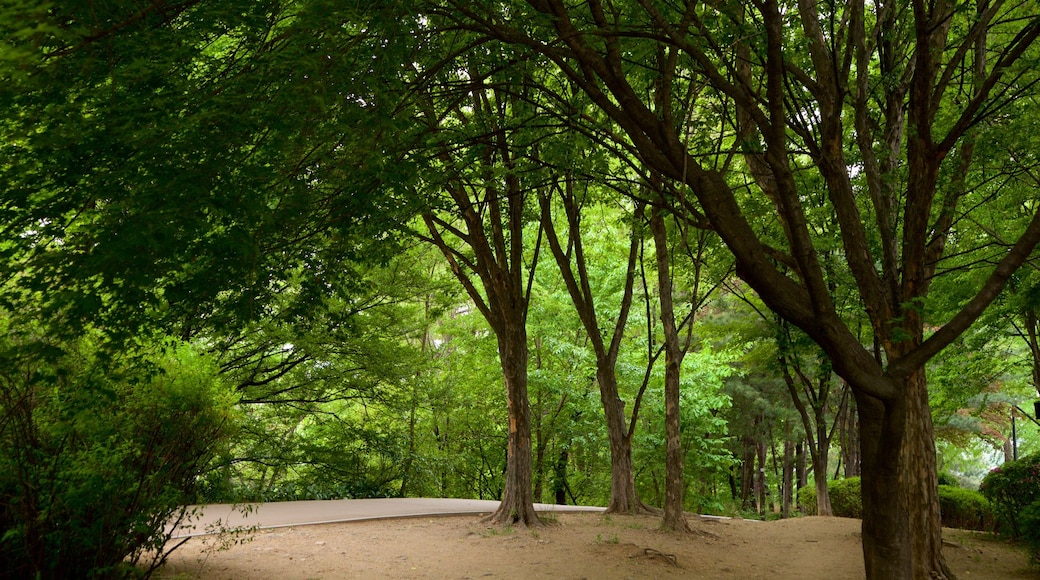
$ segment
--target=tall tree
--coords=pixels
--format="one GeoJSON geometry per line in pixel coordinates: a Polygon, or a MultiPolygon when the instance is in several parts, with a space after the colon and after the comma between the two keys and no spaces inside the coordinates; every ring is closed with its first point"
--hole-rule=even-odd
{"type": "Polygon", "coordinates": [[[506,479],[500,507],[489,517],[492,521],[532,526],[541,525],[533,509],[531,417],[528,390],[528,350],[527,318],[533,274],[537,260],[537,242],[532,256],[525,255],[524,234],[526,201],[537,191],[538,183],[522,170],[526,159],[519,153],[526,144],[521,143],[523,123],[531,118],[521,100],[507,89],[507,84],[495,78],[474,57],[461,75],[464,100],[425,98],[419,106],[429,131],[437,140],[428,152],[432,170],[443,173],[440,179],[429,179],[425,185],[435,203],[422,215],[427,231],[419,234],[442,251],[451,269],[494,333],[506,388],[509,419],[506,479]]]}
{"type": "Polygon", "coordinates": [[[620,395],[616,368],[629,313],[632,305],[637,261],[640,245],[642,202],[637,202],[630,219],[631,231],[621,300],[610,336],[605,336],[601,311],[597,307],[591,284],[582,233],[581,214],[584,205],[577,192],[580,187],[573,175],[566,175],[557,189],[557,198],[565,213],[567,238],[561,243],[552,214],[553,198],[544,194],[540,199],[541,217],[547,243],[559,267],[569,294],[591,344],[596,359],[596,378],[606,421],[611,453],[611,494],[607,512],[612,513],[635,513],[649,511],[636,495],[634,470],[632,460],[632,437],[637,418],[633,416],[630,424],[626,418],[623,400],[620,395]]]}
{"type": "MultiPolygon", "coordinates": [[[[933,440],[923,365],[968,328],[987,307],[1040,240],[1040,214],[1028,206],[1027,227],[1013,220],[1002,239],[1013,240],[959,311],[925,336],[925,315],[930,285],[951,234],[968,223],[961,218],[987,204],[962,204],[968,190],[943,186],[970,132],[998,115],[1010,102],[1037,89],[1036,67],[1030,66],[1040,22],[1034,6],[996,1],[967,10],[957,2],[894,1],[841,3],[781,2],[658,5],[647,0],[620,4],[532,0],[525,6],[510,4],[507,17],[498,5],[451,4],[462,24],[504,41],[531,48],[568,75],[624,132],[647,165],[683,186],[676,191],[689,197],[688,216],[709,222],[735,254],[738,274],[759,293],[769,307],[813,337],[854,391],[860,420],[863,479],[865,568],[870,579],[948,576],[942,556],[933,440]],[[839,315],[814,243],[814,219],[837,223],[846,261],[884,356],[876,359],[839,315]],[[779,237],[756,225],[764,207],[771,207],[779,237]],[[823,196],[827,212],[808,213],[803,200],[810,195],[823,196]],[[703,102],[695,108],[686,104],[695,94],[703,102]]],[[[984,202],[1013,207],[1010,200],[999,192],[984,202]]]]}

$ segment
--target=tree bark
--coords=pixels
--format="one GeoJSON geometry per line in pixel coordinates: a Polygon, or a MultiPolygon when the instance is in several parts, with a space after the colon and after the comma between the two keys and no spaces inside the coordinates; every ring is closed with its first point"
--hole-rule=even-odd
{"type": "Polygon", "coordinates": [[[938,495],[938,471],[932,419],[929,406],[925,371],[922,367],[910,375],[906,381],[906,431],[901,449],[900,496],[909,519],[912,561],[912,578],[953,578],[942,551],[942,529],[938,495]]]}
{"type": "Polygon", "coordinates": [[[522,323],[508,326],[510,331],[499,337],[499,354],[506,385],[509,422],[508,429],[508,447],[506,476],[501,503],[496,511],[487,517],[488,521],[507,524],[521,524],[525,526],[541,526],[533,507],[532,486],[532,472],[531,421],[527,387],[528,353],[526,328],[522,323]]]}
{"type": "Polygon", "coordinates": [[[906,516],[906,506],[900,494],[900,457],[905,428],[905,412],[903,400],[897,399],[889,402],[863,395],[856,391],[859,410],[863,460],[863,474],[861,478],[861,487],[863,507],[862,536],[866,577],[873,579],[912,579],[909,520],[906,516]]]}
{"type": "Polygon", "coordinates": [[[789,518],[791,514],[791,506],[794,496],[794,443],[791,439],[791,430],[789,421],[785,421],[785,426],[784,447],[782,465],[782,508],[781,512],[784,519],[789,518]]]}
{"type": "Polygon", "coordinates": [[[674,530],[691,530],[684,511],[683,486],[683,469],[684,459],[682,450],[680,428],[680,389],[681,365],[685,354],[681,346],[677,327],[675,321],[670,270],[670,260],[666,227],[663,216],[656,209],[651,212],[650,225],[654,240],[657,262],[660,313],[665,344],[665,376],[664,384],[666,451],[666,473],[664,510],[662,528],[674,530]]]}

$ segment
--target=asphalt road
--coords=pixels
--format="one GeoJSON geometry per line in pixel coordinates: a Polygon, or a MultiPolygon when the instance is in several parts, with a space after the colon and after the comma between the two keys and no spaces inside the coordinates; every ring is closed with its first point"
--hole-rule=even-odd
{"type": "MultiPolygon", "coordinates": [[[[233,505],[229,504],[212,504],[204,506],[196,506],[198,515],[188,524],[178,527],[174,532],[173,537],[195,536],[218,532],[222,528],[252,527],[269,528],[378,519],[448,515],[489,514],[499,506],[499,501],[434,498],[393,498],[389,499],[371,499],[300,501],[233,505]]],[[[597,507],[544,504],[534,504],[537,512],[602,512],[605,508],[597,507]]]]}

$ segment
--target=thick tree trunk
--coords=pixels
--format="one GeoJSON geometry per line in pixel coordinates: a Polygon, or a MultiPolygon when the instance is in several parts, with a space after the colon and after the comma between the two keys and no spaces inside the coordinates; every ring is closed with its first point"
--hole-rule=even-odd
{"type": "Polygon", "coordinates": [[[908,516],[911,545],[912,573],[914,578],[944,579],[953,577],[945,561],[942,551],[942,531],[938,497],[937,461],[931,413],[928,403],[926,378],[924,368],[908,376],[906,383],[906,430],[901,451],[900,492],[908,516]]]}
{"type": "Polygon", "coordinates": [[[833,508],[829,496],[828,481],[827,477],[826,466],[822,469],[817,469],[814,467],[813,475],[817,501],[817,516],[833,516],[833,508]]]}
{"type": "Polygon", "coordinates": [[[522,323],[507,325],[507,331],[499,334],[499,352],[507,393],[508,418],[509,416],[506,478],[501,502],[497,510],[486,519],[498,523],[541,526],[534,510],[532,490],[532,458],[531,419],[527,388],[528,352],[526,330],[522,323]]]}
{"type": "Polygon", "coordinates": [[[918,370],[907,378],[900,387],[903,395],[888,403],[857,393],[862,466],[863,544],[867,579],[911,578],[934,579],[953,578],[942,555],[941,522],[939,515],[935,449],[924,371],[918,370]]]}
{"type": "Polygon", "coordinates": [[[905,428],[905,408],[901,399],[888,403],[870,397],[857,390],[857,401],[860,418],[863,472],[861,480],[863,510],[862,537],[866,577],[871,580],[911,579],[911,552],[909,520],[906,515],[904,502],[900,494],[900,457],[905,428]]]}

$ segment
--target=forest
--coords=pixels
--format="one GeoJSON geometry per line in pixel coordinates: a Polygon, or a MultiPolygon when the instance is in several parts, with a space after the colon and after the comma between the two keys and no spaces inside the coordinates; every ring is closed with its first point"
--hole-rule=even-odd
{"type": "Polygon", "coordinates": [[[941,527],[956,521],[1018,537],[1040,559],[1040,4],[1032,0],[717,0],[469,0],[13,0],[0,4],[0,482],[0,578],[118,577],[153,574],[165,560],[169,521],[192,519],[191,504],[380,497],[447,497],[501,500],[492,520],[502,525],[539,527],[534,502],[606,506],[610,513],[657,514],[666,530],[690,530],[687,513],[783,518],[811,514],[861,517],[865,571],[869,579],[954,578],[944,561],[941,527]]]}

